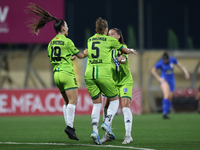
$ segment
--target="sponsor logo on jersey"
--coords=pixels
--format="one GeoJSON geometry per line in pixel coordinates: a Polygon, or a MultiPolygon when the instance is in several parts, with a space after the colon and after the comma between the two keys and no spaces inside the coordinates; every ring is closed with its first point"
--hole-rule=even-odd
{"type": "Polygon", "coordinates": [[[165,74],[168,75],[173,74],[173,69],[170,69],[166,71],[165,74]]]}
{"type": "Polygon", "coordinates": [[[64,41],[53,41],[52,44],[59,45],[64,45],[64,41]]]}
{"type": "Polygon", "coordinates": [[[104,63],[102,61],[102,59],[95,59],[94,60],[90,60],[88,61],[92,64],[104,63]]]}

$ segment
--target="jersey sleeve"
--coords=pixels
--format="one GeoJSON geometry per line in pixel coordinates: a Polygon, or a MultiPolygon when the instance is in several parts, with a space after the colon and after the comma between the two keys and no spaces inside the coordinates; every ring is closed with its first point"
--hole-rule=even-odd
{"type": "Polygon", "coordinates": [[[160,60],[153,66],[157,69],[161,69],[161,60],[160,60]]]}
{"type": "Polygon", "coordinates": [[[72,40],[69,39],[67,46],[70,51],[72,55],[76,55],[81,52],[77,49],[72,41],[72,40]]]}
{"type": "Polygon", "coordinates": [[[175,57],[171,57],[173,64],[177,64],[178,62],[176,58],[175,57]]]}
{"type": "Polygon", "coordinates": [[[47,52],[49,59],[51,55],[51,41],[48,45],[47,52]]]}
{"type": "MultiPolygon", "coordinates": [[[[127,61],[128,57],[128,54],[123,54],[123,55],[126,59],[127,61]]],[[[123,46],[127,48],[127,45],[123,44],[123,46]]],[[[122,52],[120,51],[117,52],[121,55],[122,52]]]]}
{"type": "Polygon", "coordinates": [[[110,37],[111,49],[114,48],[118,50],[120,50],[124,47],[118,40],[113,37],[110,37]]]}

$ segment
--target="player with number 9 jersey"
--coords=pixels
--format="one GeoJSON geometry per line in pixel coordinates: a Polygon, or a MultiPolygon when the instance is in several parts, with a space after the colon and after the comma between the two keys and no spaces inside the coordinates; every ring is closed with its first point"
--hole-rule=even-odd
{"type": "Polygon", "coordinates": [[[55,83],[58,87],[61,93],[64,92],[65,92],[65,90],[73,89],[77,89],[78,87],[76,80],[72,62],[71,57],[72,55],[76,55],[80,53],[80,51],[76,48],[74,44],[69,38],[65,37],[65,35],[56,35],[50,42],[47,50],[49,58],[50,56],[50,61],[53,68],[54,75],[54,79],[55,83]],[[62,78],[64,85],[61,83],[63,85],[60,85],[60,79],[62,78]],[[58,73],[59,71],[59,75],[58,73]]]}
{"type": "Polygon", "coordinates": [[[51,14],[39,6],[33,3],[31,3],[26,11],[29,15],[29,12],[34,18],[30,20],[31,24],[28,25],[34,33],[38,34],[39,30],[40,29],[44,27],[48,22],[53,21],[54,21],[54,29],[57,35],[51,40],[48,46],[47,50],[50,61],[53,68],[54,76],[54,80],[56,85],[59,89],[65,102],[63,106],[63,113],[66,125],[67,126],[64,131],[68,136],[70,139],[75,140],[79,140],[75,133],[75,129],[74,129],[73,125],[75,114],[75,110],[77,102],[78,96],[78,88],[73,68],[72,60],[70,59],[75,59],[75,56],[79,58],[80,59],[85,58],[87,55],[87,50],[84,50],[84,53],[80,53],[78,49],[74,46],[74,44],[71,40],[67,38],[68,34],[68,28],[69,30],[67,23],[63,20],[50,15],[51,14]]]}

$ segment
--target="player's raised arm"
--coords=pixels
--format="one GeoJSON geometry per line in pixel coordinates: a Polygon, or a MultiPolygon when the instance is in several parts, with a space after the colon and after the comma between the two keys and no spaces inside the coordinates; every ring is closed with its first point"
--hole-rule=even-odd
{"type": "Polygon", "coordinates": [[[135,49],[131,49],[124,47],[121,49],[121,53],[122,52],[126,54],[128,54],[132,53],[136,55],[137,55],[137,53],[135,49]]]}
{"type": "Polygon", "coordinates": [[[185,69],[185,65],[184,67],[178,60],[177,65],[183,72],[184,72],[185,76],[186,79],[190,79],[190,76],[186,68],[185,69]]]}

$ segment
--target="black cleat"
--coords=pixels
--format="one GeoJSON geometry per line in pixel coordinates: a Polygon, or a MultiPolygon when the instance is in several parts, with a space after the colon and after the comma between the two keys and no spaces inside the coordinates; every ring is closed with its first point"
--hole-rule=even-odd
{"type": "Polygon", "coordinates": [[[65,132],[68,136],[70,139],[79,141],[79,140],[75,133],[75,129],[70,127],[71,126],[67,126],[64,131],[65,131],[65,132]]]}
{"type": "Polygon", "coordinates": [[[163,117],[163,119],[170,119],[167,114],[164,114],[163,117]]]}

